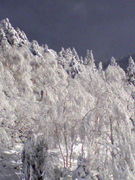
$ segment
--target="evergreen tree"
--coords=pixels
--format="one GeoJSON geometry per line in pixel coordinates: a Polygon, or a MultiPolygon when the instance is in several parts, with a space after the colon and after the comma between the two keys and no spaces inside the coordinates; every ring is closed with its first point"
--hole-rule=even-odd
{"type": "Polygon", "coordinates": [[[98,71],[101,72],[103,71],[103,66],[102,62],[99,62],[98,67],[98,71]]]}
{"type": "Polygon", "coordinates": [[[117,66],[117,63],[115,58],[113,56],[111,59],[111,66],[117,66]]]}
{"type": "Polygon", "coordinates": [[[127,71],[128,81],[134,84],[135,86],[135,63],[132,57],[130,56],[128,64],[127,71]]]}

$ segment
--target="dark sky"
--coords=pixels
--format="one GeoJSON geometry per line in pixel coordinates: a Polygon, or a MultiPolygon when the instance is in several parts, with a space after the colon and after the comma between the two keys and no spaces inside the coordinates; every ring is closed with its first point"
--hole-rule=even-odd
{"type": "Polygon", "coordinates": [[[61,46],[65,47],[75,47],[79,53],[84,56],[86,49],[93,49],[96,59],[104,60],[109,58],[113,56],[117,58],[130,54],[135,53],[135,0],[0,0],[0,19],[8,17],[10,20],[13,26],[22,28],[27,35],[30,40],[33,39],[38,40],[39,44],[43,44],[47,43],[49,47],[56,50],[60,50],[61,46]]]}

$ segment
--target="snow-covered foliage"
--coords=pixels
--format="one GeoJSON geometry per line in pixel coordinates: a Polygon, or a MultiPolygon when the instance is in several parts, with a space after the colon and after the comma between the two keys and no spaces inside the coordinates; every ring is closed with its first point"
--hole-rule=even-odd
{"type": "MultiPolygon", "coordinates": [[[[1,99],[0,104],[0,135],[4,134],[0,139],[0,145],[7,148],[12,147],[19,143],[25,143],[31,129],[35,135],[38,132],[43,133],[48,147],[48,153],[57,156],[56,160],[52,165],[58,168],[57,171],[64,172],[70,172],[78,169],[77,160],[80,155],[87,163],[87,171],[91,178],[97,180],[101,179],[106,180],[134,180],[135,174],[135,108],[134,61],[130,61],[129,66],[126,73],[116,62],[113,58],[105,71],[102,67],[102,62],[97,69],[92,51],[88,50],[85,58],[79,57],[75,49],[63,49],[58,53],[44,45],[40,46],[37,41],[30,42],[24,33],[20,30],[12,27],[8,19],[4,19],[0,25],[0,95],[1,99]]],[[[69,175],[63,175],[62,179],[71,179],[72,173],[69,175]]],[[[28,148],[26,148],[26,153],[32,148],[33,144],[28,148]]],[[[84,167],[80,167],[78,171],[82,171],[84,167]]],[[[51,171],[47,169],[45,172],[51,171]]],[[[88,178],[81,178],[85,180],[88,178]]]]}
{"type": "Polygon", "coordinates": [[[36,135],[29,137],[27,141],[24,145],[24,148],[22,154],[23,168],[24,178],[27,180],[31,179],[32,180],[55,180],[55,173],[54,168],[52,165],[52,159],[50,159],[48,152],[48,146],[45,141],[41,133],[39,136],[37,133],[36,135]]]}

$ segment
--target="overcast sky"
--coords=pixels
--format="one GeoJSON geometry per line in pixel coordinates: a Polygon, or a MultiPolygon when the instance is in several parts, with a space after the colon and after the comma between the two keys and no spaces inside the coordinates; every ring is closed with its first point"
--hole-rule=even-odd
{"type": "Polygon", "coordinates": [[[112,56],[118,58],[130,54],[135,53],[135,0],[0,0],[0,19],[8,17],[10,20],[13,26],[17,27],[17,26],[24,30],[30,40],[33,39],[37,40],[41,44],[47,43],[49,47],[55,50],[60,50],[62,46],[66,48],[67,47],[75,47],[80,54],[84,56],[86,49],[92,49],[94,52],[96,58],[102,60],[108,59],[112,56]]]}

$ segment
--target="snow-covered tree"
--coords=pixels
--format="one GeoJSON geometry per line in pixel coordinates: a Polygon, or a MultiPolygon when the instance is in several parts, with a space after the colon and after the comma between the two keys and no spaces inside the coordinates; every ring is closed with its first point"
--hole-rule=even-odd
{"type": "Polygon", "coordinates": [[[86,55],[84,63],[86,65],[94,63],[95,59],[94,61],[94,56],[92,50],[87,50],[86,53],[86,55]]]}
{"type": "Polygon", "coordinates": [[[128,65],[127,70],[128,81],[134,84],[135,86],[135,63],[132,57],[130,56],[128,65]]]}
{"type": "Polygon", "coordinates": [[[98,71],[101,72],[103,71],[103,66],[102,62],[99,62],[98,67],[98,71]]]}
{"type": "Polygon", "coordinates": [[[113,66],[117,66],[117,63],[115,58],[113,56],[111,59],[111,65],[113,66]]]}
{"type": "Polygon", "coordinates": [[[82,64],[86,65],[90,65],[88,66],[93,70],[91,71],[96,71],[97,69],[95,63],[94,55],[93,54],[92,50],[87,50],[86,55],[86,57],[84,59],[84,63],[82,64]]]}
{"type": "Polygon", "coordinates": [[[35,134],[29,138],[28,139],[24,146],[23,153],[22,153],[23,171],[25,179],[26,180],[55,180],[55,173],[54,168],[52,164],[51,159],[49,159],[48,148],[48,146],[44,139],[43,135],[39,134],[35,134]]]}

